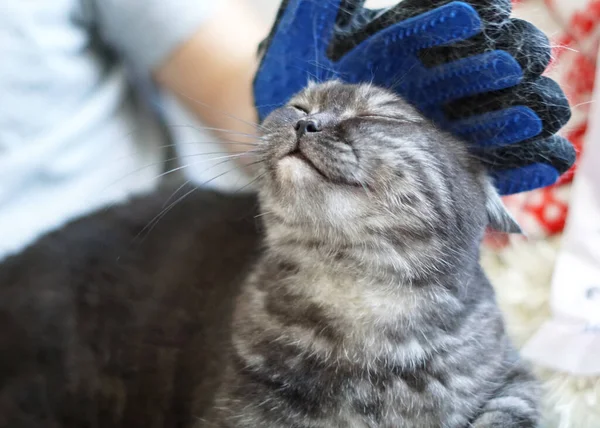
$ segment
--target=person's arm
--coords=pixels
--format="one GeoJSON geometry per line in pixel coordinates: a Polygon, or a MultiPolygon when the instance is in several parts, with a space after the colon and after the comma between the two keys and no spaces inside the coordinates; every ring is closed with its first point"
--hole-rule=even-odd
{"type": "MultiPolygon", "coordinates": [[[[188,40],[183,43],[157,67],[154,73],[155,78],[160,85],[173,92],[207,126],[255,135],[257,118],[252,95],[252,81],[257,65],[257,52],[258,44],[264,35],[264,30],[253,18],[252,13],[245,8],[245,3],[238,0],[230,0],[219,6],[188,40]]],[[[215,131],[216,135],[228,140],[248,141],[248,137],[215,131]]],[[[228,149],[234,151],[248,150],[248,145],[235,146],[227,144],[228,149]]]]}
{"type": "MultiPolygon", "coordinates": [[[[257,130],[244,122],[256,122],[251,85],[257,62],[257,50],[259,41],[268,29],[262,28],[245,7],[250,0],[96,0],[92,3],[95,14],[95,22],[102,40],[114,49],[138,71],[151,74],[159,84],[179,97],[207,127],[220,128],[251,134],[257,130]]],[[[221,133],[223,138],[242,141],[237,134],[221,133]]],[[[248,146],[235,146],[226,144],[227,149],[236,151],[247,150],[248,146]]]]}

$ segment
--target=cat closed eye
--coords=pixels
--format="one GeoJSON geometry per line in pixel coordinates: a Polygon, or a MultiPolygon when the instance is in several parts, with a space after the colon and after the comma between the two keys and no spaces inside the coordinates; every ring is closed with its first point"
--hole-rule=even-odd
{"type": "Polygon", "coordinates": [[[292,108],[301,112],[308,115],[311,112],[308,109],[302,106],[298,105],[291,105],[292,108]]]}
{"type": "Polygon", "coordinates": [[[397,117],[384,115],[374,114],[360,114],[356,117],[365,119],[382,120],[396,121],[398,122],[407,123],[411,122],[411,121],[403,117],[397,117]]]}

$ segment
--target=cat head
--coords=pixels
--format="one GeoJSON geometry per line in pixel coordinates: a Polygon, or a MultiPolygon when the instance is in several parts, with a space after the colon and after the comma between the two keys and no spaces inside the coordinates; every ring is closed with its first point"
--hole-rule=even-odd
{"type": "Polygon", "coordinates": [[[479,161],[469,154],[465,143],[440,130],[417,111],[392,92],[370,85],[350,85],[332,81],[321,84],[312,84],[264,120],[260,152],[264,161],[260,189],[263,210],[274,214],[291,224],[302,225],[317,232],[360,233],[366,230],[385,230],[392,225],[408,233],[423,234],[439,231],[480,236],[487,225],[501,231],[514,232],[519,228],[506,211],[479,161]]]}

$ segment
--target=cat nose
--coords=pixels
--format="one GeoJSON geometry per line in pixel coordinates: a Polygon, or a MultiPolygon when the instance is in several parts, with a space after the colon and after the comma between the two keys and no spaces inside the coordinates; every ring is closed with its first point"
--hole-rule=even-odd
{"type": "Polygon", "coordinates": [[[296,131],[297,136],[300,137],[307,133],[313,133],[322,131],[320,122],[315,119],[311,118],[309,119],[302,119],[297,122],[294,127],[296,131]]]}

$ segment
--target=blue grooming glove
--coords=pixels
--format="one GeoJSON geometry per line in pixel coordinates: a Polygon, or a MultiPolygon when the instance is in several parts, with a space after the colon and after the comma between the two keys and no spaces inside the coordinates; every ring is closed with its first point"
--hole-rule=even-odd
{"type": "Polygon", "coordinates": [[[501,194],[510,194],[550,185],[574,163],[575,153],[570,143],[555,133],[570,119],[570,109],[563,93],[555,82],[541,75],[550,61],[550,47],[547,39],[537,28],[524,21],[510,18],[510,0],[470,0],[463,2],[443,0],[405,0],[391,9],[373,10],[363,8],[364,0],[284,0],[270,34],[262,45],[262,60],[254,82],[255,103],[261,120],[305,87],[309,80],[324,81],[335,78],[350,83],[370,82],[394,90],[440,126],[470,143],[472,151],[485,163],[501,194]]]}

